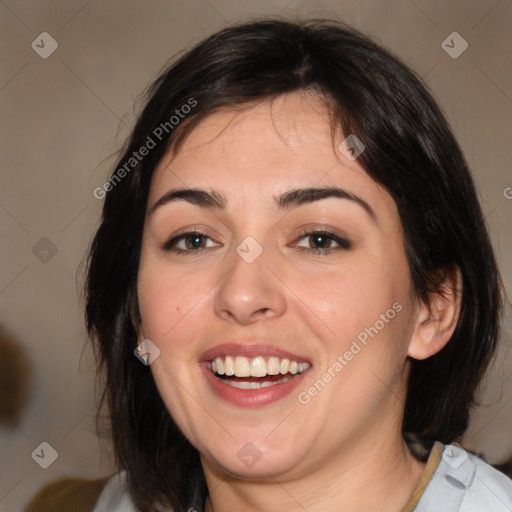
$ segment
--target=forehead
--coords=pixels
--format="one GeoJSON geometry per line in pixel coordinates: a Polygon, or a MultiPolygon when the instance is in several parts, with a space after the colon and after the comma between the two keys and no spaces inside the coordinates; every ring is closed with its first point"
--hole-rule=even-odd
{"type": "Polygon", "coordinates": [[[266,101],[247,107],[224,108],[213,113],[203,120],[190,132],[177,154],[168,153],[159,164],[153,176],[150,198],[150,203],[155,201],[161,193],[171,188],[187,186],[214,188],[242,202],[247,200],[249,196],[263,199],[296,187],[327,186],[340,186],[354,193],[365,195],[369,201],[381,203],[390,211],[394,212],[394,202],[387,192],[376,183],[356,161],[349,161],[337,147],[346,138],[339,128],[333,127],[326,102],[315,94],[302,91],[280,96],[271,101],[266,101]]]}
{"type": "Polygon", "coordinates": [[[168,155],[167,163],[172,162],[174,168],[178,167],[185,161],[202,159],[207,154],[215,153],[224,160],[257,165],[259,161],[281,158],[292,159],[296,155],[313,150],[315,145],[320,151],[329,142],[332,146],[331,127],[327,107],[324,100],[312,93],[302,91],[284,95],[250,105],[224,107],[211,114],[203,120],[193,129],[176,155],[168,155]],[[260,153],[261,148],[273,149],[273,153],[260,153]]]}

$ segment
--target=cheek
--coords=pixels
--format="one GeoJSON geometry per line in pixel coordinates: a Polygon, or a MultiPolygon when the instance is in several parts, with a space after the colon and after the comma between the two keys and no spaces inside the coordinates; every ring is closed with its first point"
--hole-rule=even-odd
{"type": "Polygon", "coordinates": [[[201,311],[204,305],[203,298],[207,297],[210,288],[208,280],[201,275],[178,271],[160,262],[148,258],[141,262],[138,278],[138,296],[144,333],[149,339],[152,335],[155,339],[164,341],[168,339],[174,340],[183,338],[175,335],[192,323],[197,322],[197,317],[201,315],[201,311]]]}
{"type": "Polygon", "coordinates": [[[204,316],[204,304],[201,299],[207,291],[207,284],[204,279],[182,272],[178,272],[156,258],[142,258],[138,276],[138,298],[142,321],[142,335],[156,344],[160,350],[160,357],[150,366],[158,389],[175,420],[188,417],[186,395],[175,391],[182,388],[191,389],[191,377],[190,370],[196,363],[190,350],[191,342],[198,334],[201,320],[204,316]]]}
{"type": "Polygon", "coordinates": [[[407,306],[409,302],[410,282],[408,267],[404,258],[398,252],[394,257],[386,258],[363,257],[361,254],[342,263],[339,270],[317,274],[296,281],[294,290],[301,301],[297,301],[297,307],[302,309],[299,316],[310,319],[308,323],[322,343],[324,352],[320,367],[330,367],[341,356],[346,354],[352,368],[371,367],[383,374],[395,374],[402,365],[408,341],[407,337],[409,317],[407,306]]]}
{"type": "Polygon", "coordinates": [[[398,298],[400,294],[399,287],[395,286],[395,279],[380,265],[366,265],[360,264],[344,265],[341,270],[323,273],[298,280],[296,287],[297,295],[309,308],[316,315],[323,321],[333,334],[344,337],[356,334],[360,330],[372,324],[379,319],[379,315],[386,312],[398,298]]]}

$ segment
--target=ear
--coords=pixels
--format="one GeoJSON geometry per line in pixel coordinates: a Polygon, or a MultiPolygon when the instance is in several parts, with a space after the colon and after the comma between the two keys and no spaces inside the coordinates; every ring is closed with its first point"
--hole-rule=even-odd
{"type": "Polygon", "coordinates": [[[438,290],[429,292],[428,303],[421,302],[418,306],[417,319],[408,349],[408,356],[415,359],[423,360],[439,352],[449,341],[456,327],[460,312],[462,296],[462,279],[460,269],[454,266],[442,269],[438,273],[438,290]]]}

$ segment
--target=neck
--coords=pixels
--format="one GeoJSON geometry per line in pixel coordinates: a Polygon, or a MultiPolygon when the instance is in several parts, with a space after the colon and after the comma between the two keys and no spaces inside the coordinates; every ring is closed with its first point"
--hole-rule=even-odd
{"type": "Polygon", "coordinates": [[[425,464],[418,461],[411,455],[395,423],[392,421],[395,432],[382,432],[382,426],[374,436],[362,436],[357,440],[351,439],[342,446],[337,451],[328,461],[310,471],[304,471],[301,476],[290,478],[269,476],[265,481],[255,481],[239,480],[215,469],[203,461],[203,468],[210,493],[205,503],[205,512],[226,512],[230,510],[243,510],[249,512],[302,512],[306,509],[310,512],[330,511],[343,512],[366,512],[370,510],[378,510],[382,512],[399,512],[406,506],[422,474],[425,464]]]}

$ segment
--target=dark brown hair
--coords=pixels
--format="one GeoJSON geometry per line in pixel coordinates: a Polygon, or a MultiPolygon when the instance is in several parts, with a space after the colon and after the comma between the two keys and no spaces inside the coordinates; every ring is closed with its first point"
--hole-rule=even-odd
{"type": "Polygon", "coordinates": [[[493,252],[470,172],[445,118],[419,78],[389,52],[362,35],[334,21],[317,20],[299,23],[276,20],[265,20],[227,28],[207,38],[169,67],[149,88],[147,102],[112,176],[124,165],[123,178],[111,183],[105,198],[101,223],[90,248],[87,285],[86,325],[97,346],[99,360],[106,377],[105,396],[108,400],[114,446],[120,467],[126,470],[132,499],[143,512],[166,506],[182,511],[186,477],[200,466],[198,453],[176,427],[161,398],[149,370],[135,358],[137,310],[136,285],[145,213],[152,173],[172,144],[174,150],[200,121],[220,107],[267,100],[292,91],[313,90],[329,101],[333,122],[347,134],[355,134],[367,147],[358,159],[370,177],[385,188],[396,201],[404,232],[405,248],[415,293],[426,302],[430,291],[437,291],[439,269],[459,267],[462,276],[463,292],[461,311],[456,330],[445,348],[427,360],[412,360],[402,431],[416,435],[427,449],[436,440],[448,444],[465,432],[476,389],[496,348],[501,306],[500,280],[493,252]],[[156,144],[144,158],[125,167],[134,152],[147,143],[149,136],[156,144]],[[174,129],[170,119],[182,106],[193,102],[197,103],[174,129]]]}

